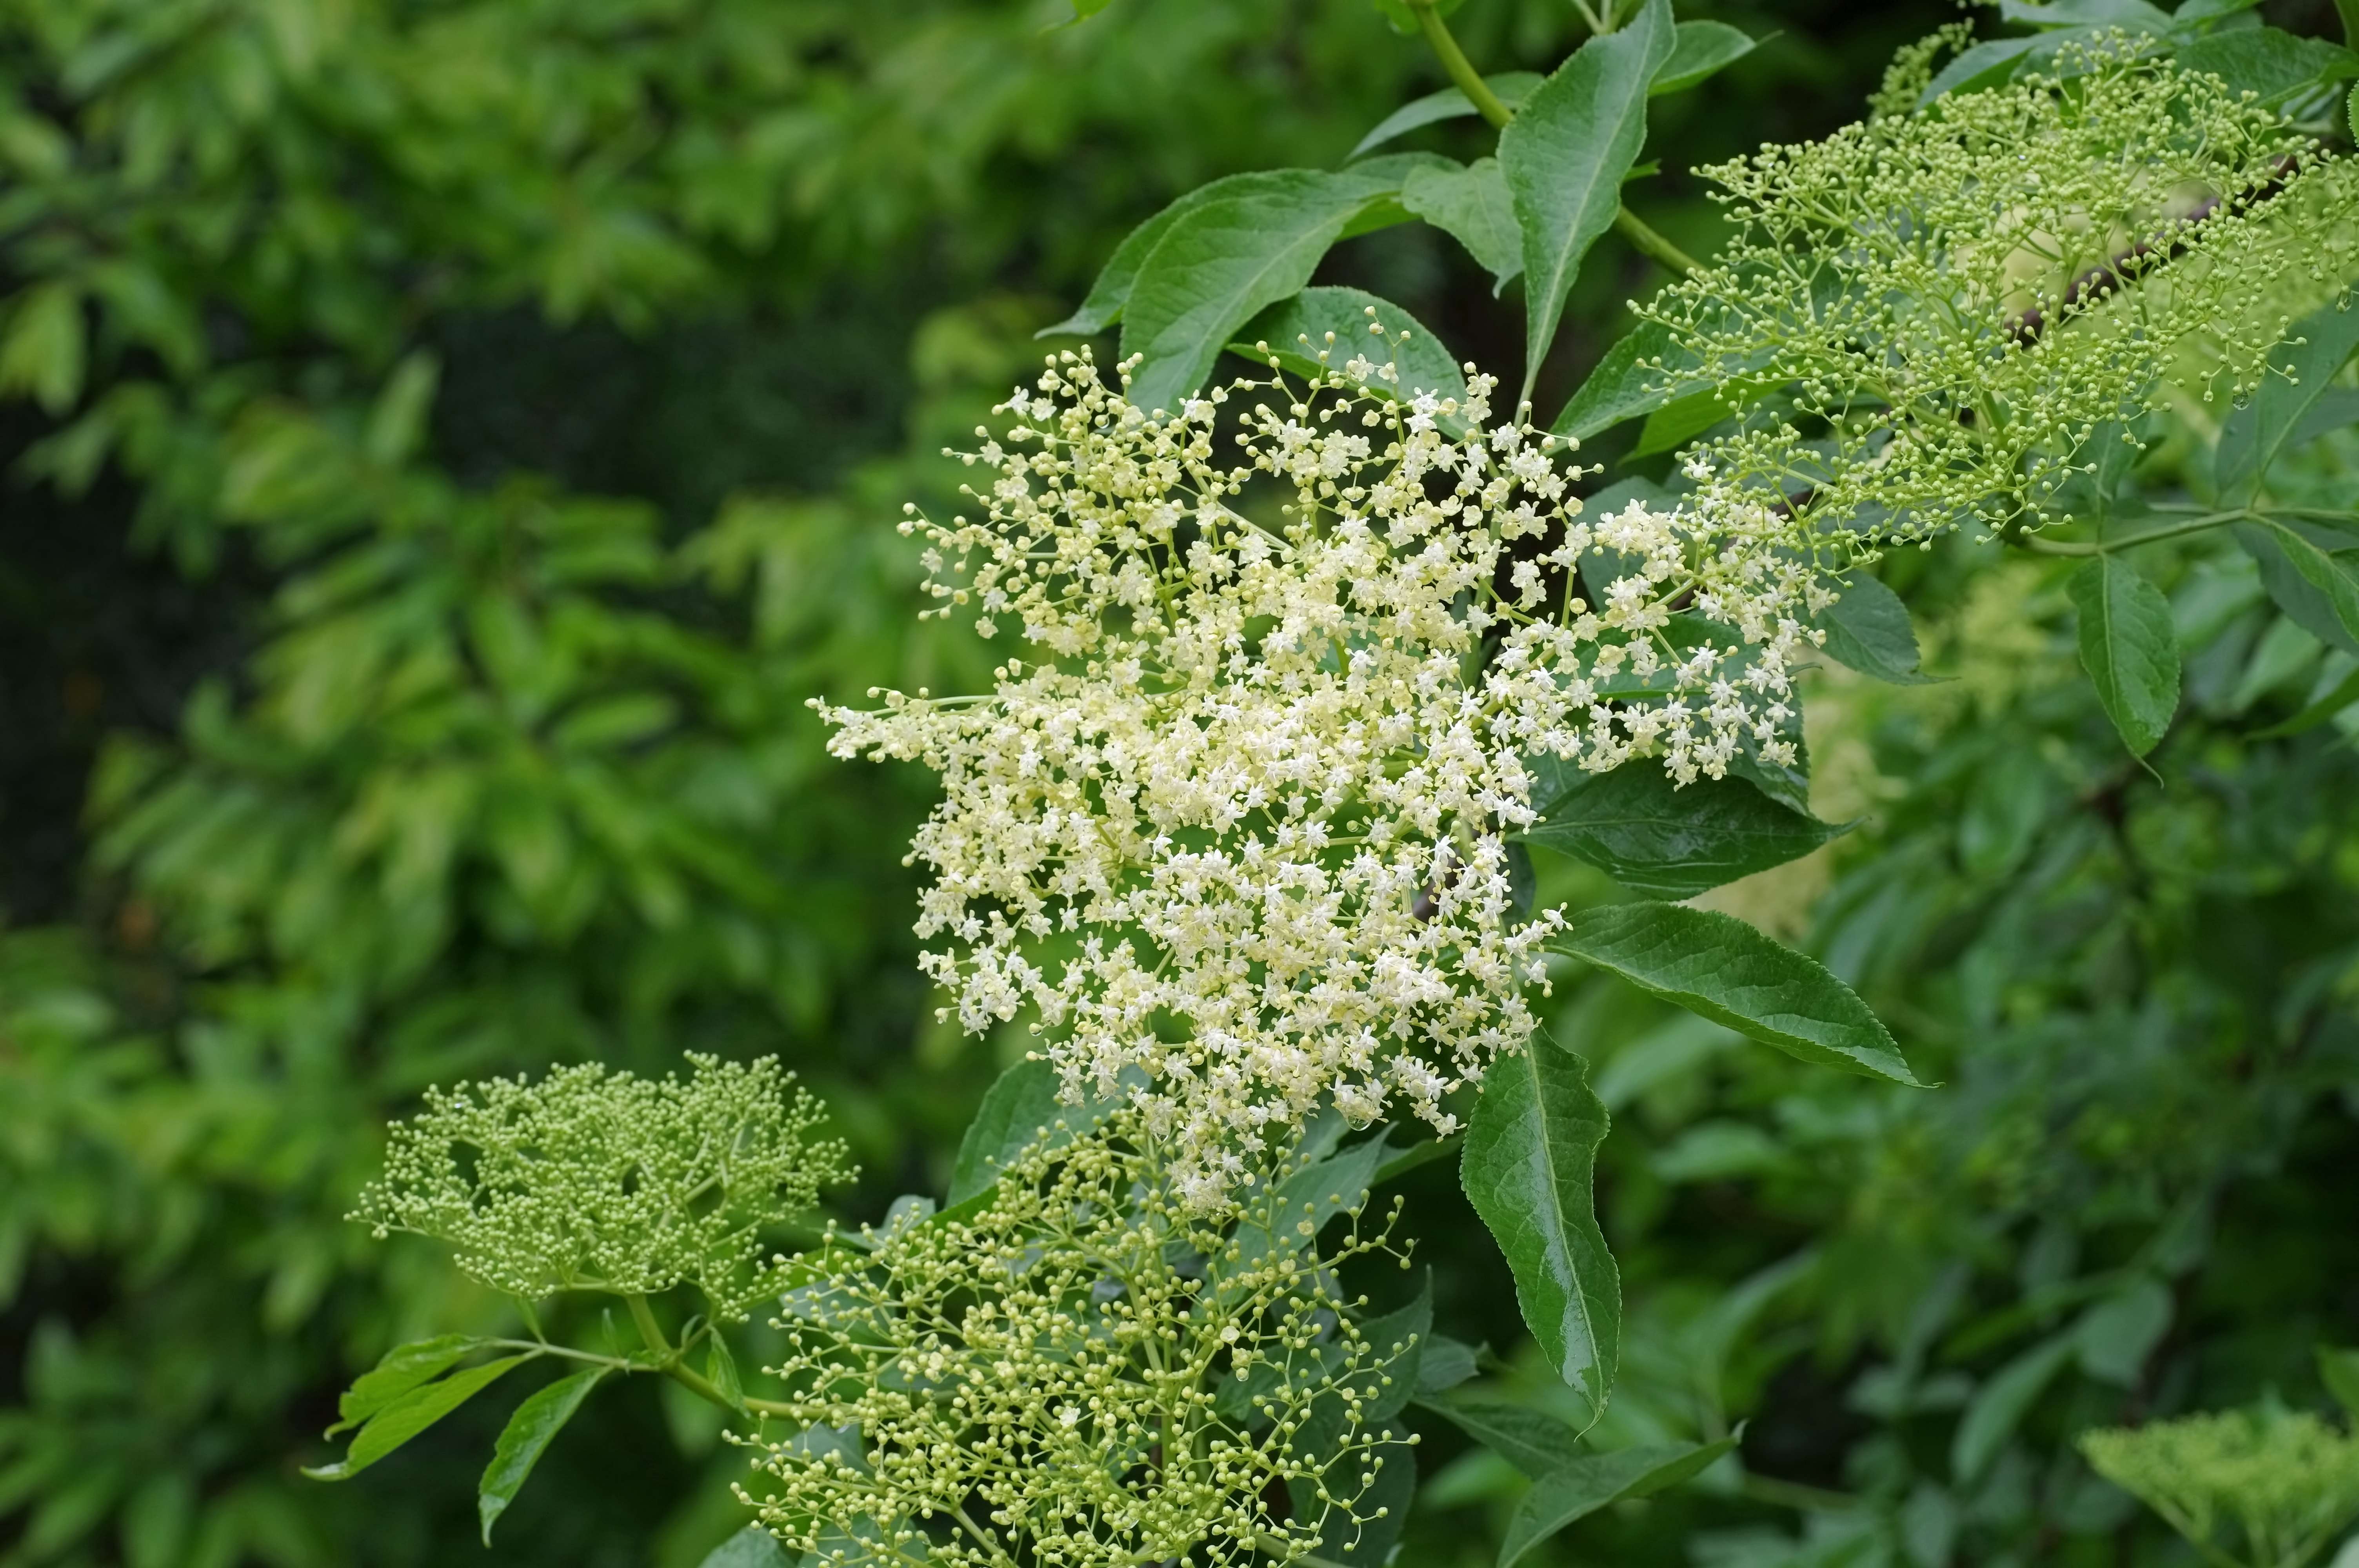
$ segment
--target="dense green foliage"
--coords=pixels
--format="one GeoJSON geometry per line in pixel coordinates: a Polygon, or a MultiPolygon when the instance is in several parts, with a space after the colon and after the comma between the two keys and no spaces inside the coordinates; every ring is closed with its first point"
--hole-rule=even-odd
{"type": "MultiPolygon", "coordinates": [[[[1681,483],[1671,452],[1795,414],[1773,388],[1641,388],[1627,298],[1723,237],[1690,170],[1856,118],[1892,52],[1949,8],[1683,5],[1764,41],[1743,50],[1657,8],[1472,0],[1450,16],[1516,112],[1496,137],[1461,99],[1394,114],[1441,80],[1407,5],[759,0],[8,0],[0,5],[0,390],[21,482],[0,558],[0,1563],[694,1563],[750,1516],[727,1492],[745,1455],[718,1440],[781,1355],[757,1308],[734,1359],[709,1322],[617,1325],[561,1299],[553,1336],[593,1346],[478,1475],[531,1350],[454,1371],[477,1340],[445,1338],[386,1381],[336,1393],[395,1345],[452,1336],[520,1332],[506,1299],[344,1222],[429,1086],[602,1062],[651,1078],[683,1054],[781,1058],[824,1098],[865,1184],[835,1212],[918,1191],[985,1202],[971,1117],[1018,1133],[1051,1115],[1043,1086],[987,1087],[1028,1043],[936,1022],[908,935],[919,874],[903,860],[934,782],[919,770],[834,762],[805,700],[877,687],[980,689],[991,667],[964,628],[917,619],[912,547],[890,525],[907,498],[947,513],[967,475],[935,455],[1038,362],[1031,334],[1086,298],[1071,325],[1146,353],[1163,400],[1193,389],[1234,337],[1283,346],[1379,296],[1495,371],[1606,470],[1586,487],[1660,498],[1681,483]],[[1189,232],[1250,235],[1232,321],[1154,293],[1122,238],[1167,202],[1232,174],[1189,232]],[[332,1488],[299,1476],[330,1421],[410,1420],[368,1476],[332,1488]]],[[[1457,1338],[1437,1343],[1405,1419],[1420,1450],[1375,1474],[1420,1477],[1402,1563],[1612,1558],[1738,1568],[2184,1561],[2173,1536],[2082,1458],[2090,1429],[2251,1403],[2331,1409],[2314,1350],[2359,1341],[2359,321],[2288,267],[2282,295],[2239,302],[2308,323],[2246,407],[2195,397],[2107,411],[2053,538],[1962,535],[1894,554],[1830,612],[1828,654],[1805,688],[1807,765],[1703,783],[1552,779],[1531,838],[1542,899],[1597,912],[1562,939],[1546,1038],[1484,1095],[1454,1163],[1346,1150],[1402,1199],[1419,1274],[1367,1286],[1457,1338]],[[1545,1136],[1573,1151],[1533,1187],[1515,1152],[1545,1136]]],[[[2327,7],[2193,1],[2169,47],[2347,150],[2349,59],[2327,7]]],[[[1955,92],[2055,61],[2086,12],[2147,27],[2128,1],[2012,5],[1937,84],[1955,92]]]]}

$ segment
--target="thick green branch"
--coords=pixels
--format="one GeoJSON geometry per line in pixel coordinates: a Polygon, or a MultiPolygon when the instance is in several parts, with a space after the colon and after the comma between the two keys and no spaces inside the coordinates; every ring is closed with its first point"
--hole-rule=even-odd
{"type": "Polygon", "coordinates": [[[656,1320],[646,1296],[633,1293],[624,1299],[647,1347],[658,1357],[657,1369],[709,1402],[732,1412],[743,1410],[764,1415],[784,1415],[791,1412],[784,1403],[747,1397],[734,1401],[713,1383],[684,1364],[680,1348],[672,1346],[656,1320]]]}
{"type": "Polygon", "coordinates": [[[2240,520],[2257,520],[2263,515],[2245,507],[2205,514],[2177,524],[2115,539],[2090,542],[2050,541],[2033,535],[2025,535],[2017,541],[2023,548],[2034,553],[2067,557],[2095,557],[2138,546],[2206,531],[2240,520]]]}
{"type": "Polygon", "coordinates": [[[1701,264],[1637,217],[1625,205],[1618,209],[1614,222],[1615,228],[1635,248],[1665,266],[1680,277],[1691,276],[1701,270],[1701,264]]]}

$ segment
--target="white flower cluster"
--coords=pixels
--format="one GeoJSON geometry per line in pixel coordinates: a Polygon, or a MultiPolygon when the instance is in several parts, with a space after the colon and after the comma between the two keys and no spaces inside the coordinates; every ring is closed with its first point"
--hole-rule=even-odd
{"type": "Polygon", "coordinates": [[[1386,395],[1393,369],[1360,357],[1299,387],[1281,379],[1238,382],[1168,416],[1144,412],[1103,381],[1087,353],[1065,352],[1005,406],[1015,427],[967,458],[994,470],[984,520],[920,521],[938,615],[970,610],[983,636],[1015,631],[1027,648],[978,697],[886,694],[879,710],[824,707],[837,755],[921,760],[942,775],[945,796],[913,844],[935,874],[917,929],[953,946],[925,959],[971,1031],[1036,1007],[1068,1093],[1113,1094],[1126,1067],[1146,1071],[1136,1100],[1177,1152],[1175,1177],[1196,1202],[1218,1203],[1273,1122],[1288,1130],[1324,1096],[1363,1123],[1397,1099],[1445,1132],[1444,1094],[1530,1031],[1521,988],[1541,978],[1540,945],[1557,920],[1517,914],[1509,838],[1535,819],[1527,759],[1544,752],[1593,771],[1654,755],[1680,781],[1722,774],[1747,747],[1780,762],[1803,618],[1828,600],[1808,543],[1788,521],[1757,507],[1734,525],[1635,504],[1593,524],[1580,519],[1565,442],[1517,421],[1487,426],[1490,378],[1474,375],[1466,399],[1386,395]]]}

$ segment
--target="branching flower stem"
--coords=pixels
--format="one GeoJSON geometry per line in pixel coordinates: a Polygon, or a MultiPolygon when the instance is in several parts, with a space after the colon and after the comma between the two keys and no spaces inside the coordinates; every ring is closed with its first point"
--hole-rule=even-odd
{"type": "MultiPolygon", "coordinates": [[[[2084,542],[2053,541],[2027,534],[2016,541],[2033,553],[2067,557],[2090,557],[2104,555],[2139,546],[2202,532],[2243,521],[2271,522],[2273,513],[2247,506],[2202,514],[2178,524],[2117,539],[2084,542]]],[[[2359,514],[2312,508],[2278,508],[2280,514],[2343,522],[2359,522],[2359,514]]]]}
{"type": "MultiPolygon", "coordinates": [[[[1497,128],[1506,127],[1514,113],[1492,90],[1463,52],[1437,9],[1436,0],[1407,0],[1423,36],[1453,82],[1488,123],[1497,128]]],[[[1701,269],[1699,263],[1624,206],[1618,207],[1614,226],[1632,246],[1680,276],[1687,278],[1701,269]]],[[[1605,33],[1609,27],[1582,0],[1574,1],[1594,32],[1605,33]]]]}
{"type": "MultiPolygon", "coordinates": [[[[633,1293],[625,1298],[629,1313],[649,1351],[657,1357],[657,1369],[708,1401],[728,1411],[742,1408],[758,1414],[779,1415],[788,1413],[788,1407],[781,1403],[748,1397],[734,1401],[708,1379],[684,1364],[685,1346],[672,1346],[655,1317],[646,1295],[633,1293]]],[[[614,1362],[627,1370],[643,1369],[632,1362],[614,1362]]]]}

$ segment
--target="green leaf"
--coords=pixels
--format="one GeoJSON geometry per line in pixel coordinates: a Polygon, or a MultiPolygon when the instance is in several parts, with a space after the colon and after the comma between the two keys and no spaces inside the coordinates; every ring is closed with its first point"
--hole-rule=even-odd
{"type": "Polygon", "coordinates": [[[709,1336],[705,1376],[730,1406],[743,1412],[745,1409],[742,1381],[733,1353],[725,1337],[715,1328],[709,1336]]]}
{"type": "Polygon", "coordinates": [[[1444,1417],[1526,1475],[1536,1479],[1555,1473],[1584,1454],[1579,1433],[1560,1418],[1531,1406],[1484,1400],[1419,1398],[1419,1406],[1444,1417]]]}
{"type": "MultiPolygon", "coordinates": [[[[1452,86],[1427,95],[1398,108],[1368,132],[1352,150],[1348,157],[1355,159],[1388,141],[1426,125],[1455,118],[1474,116],[1478,112],[1462,90],[1452,86]]],[[[1512,71],[1485,76],[1484,82],[1504,105],[1514,109],[1543,79],[1536,72],[1512,71]]]]}
{"type": "Polygon", "coordinates": [[[1274,355],[1287,370],[1305,376],[1328,370],[1339,373],[1355,356],[1364,356],[1378,366],[1392,365],[1399,378],[1393,383],[1377,376],[1364,384],[1378,395],[1407,400],[1422,392],[1462,401],[1468,395],[1462,369],[1438,337],[1400,307],[1354,287],[1321,287],[1308,288],[1262,312],[1242,329],[1229,351],[1263,363],[1274,355]],[[1373,320],[1386,330],[1381,340],[1369,330],[1373,320]],[[1388,341],[1407,331],[1409,341],[1395,346],[1388,341]],[[1321,366],[1317,355],[1332,348],[1328,364],[1321,366]],[[1262,343],[1268,344],[1268,356],[1258,351],[1262,343]]]}
{"type": "Polygon", "coordinates": [[[1846,830],[1774,802],[1754,784],[1737,778],[1704,779],[1679,787],[1654,763],[1641,761],[1600,774],[1575,773],[1549,794],[1535,789],[1534,803],[1545,818],[1524,833],[1525,839],[1593,864],[1636,892],[1682,899],[1806,855],[1846,830]]]}
{"type": "MultiPolygon", "coordinates": [[[[1371,1483],[1351,1509],[1335,1509],[1329,1516],[1312,1556],[1343,1568],[1384,1568],[1399,1540],[1415,1497],[1417,1482],[1416,1449],[1406,1441],[1388,1441],[1371,1450],[1371,1456],[1381,1461],[1371,1483]]],[[[1315,1513],[1320,1506],[1314,1493],[1299,1500],[1298,1514],[1315,1513]]],[[[1356,1486],[1360,1461],[1353,1460],[1352,1484],[1356,1486]]],[[[1291,1485],[1307,1492],[1300,1481],[1291,1485]]]]}
{"type": "Polygon", "coordinates": [[[1114,1101],[1091,1098],[1077,1106],[1060,1102],[1056,1070],[1045,1060],[1028,1059],[1008,1068],[995,1081],[962,1136],[953,1165],[948,1197],[949,1206],[958,1206],[982,1194],[995,1184],[1001,1166],[1032,1143],[1042,1130],[1062,1121],[1064,1130],[1054,1141],[1060,1144],[1101,1123],[1114,1108],[1114,1101]]]}
{"type": "Polygon", "coordinates": [[[1659,96],[1695,86],[1754,50],[1757,42],[1739,29],[1725,23],[1706,20],[1681,22],[1676,26],[1673,50],[1658,70],[1650,86],[1649,96],[1659,96]]]}
{"type": "Polygon", "coordinates": [[[479,1481],[479,1515],[484,1543],[488,1548],[494,1524],[506,1511],[547,1448],[603,1376],[606,1368],[593,1367],[561,1379],[536,1391],[519,1405],[496,1440],[493,1457],[479,1481]]]}
{"type": "Polygon", "coordinates": [[[698,1568],[794,1568],[796,1560],[789,1557],[775,1538],[757,1525],[748,1525],[718,1546],[701,1561],[698,1568]]]}
{"type": "Polygon", "coordinates": [[[1240,1224],[1234,1238],[1244,1262],[1249,1263],[1276,1250],[1309,1249],[1319,1231],[1341,1215],[1356,1214],[1364,1207],[1386,1151],[1386,1131],[1380,1130],[1375,1136],[1295,1171],[1276,1188],[1266,1217],[1268,1223],[1250,1218],[1240,1224]],[[1307,1220],[1311,1228],[1307,1234],[1298,1227],[1307,1220]]]}
{"type": "Polygon", "coordinates": [[[2301,38],[2270,27],[2212,33],[2180,48],[2176,56],[2181,67],[2216,76],[2238,92],[2254,93],[2266,103],[2278,104],[2307,90],[2359,76],[2359,54],[2323,39],[2301,38]]]}
{"type": "Polygon", "coordinates": [[[2359,668],[2352,668],[2322,694],[2314,697],[2293,716],[2277,724],[2254,732],[2250,738],[2256,740],[2282,738],[2306,732],[2333,719],[2345,709],[2359,702],[2359,668]]]}
{"type": "Polygon", "coordinates": [[[1537,1482],[1517,1506],[1500,1550],[1497,1568],[1510,1568],[1536,1547],[1572,1523],[1620,1500],[1648,1497],[1693,1477],[1736,1446],[1739,1433],[1705,1444],[1649,1444],[1584,1456],[1537,1482]]]}
{"type": "Polygon", "coordinates": [[[1921,1087],[1881,1021],[1845,984],[1813,958],[1780,944],[1731,915],[1669,903],[1644,903],[1603,907],[1587,912],[1551,947],[1615,973],[1640,989],[1802,1060],[1912,1087],[1921,1087]]]}
{"type": "Polygon", "coordinates": [[[2004,20],[2043,28],[2094,27],[2114,27],[2147,31],[2163,31],[2169,27],[2172,17],[2146,0],[2000,0],[1999,12],[2004,20]]]}
{"type": "Polygon", "coordinates": [[[2087,564],[2069,580],[2068,590],[2078,613],[2078,640],[2082,661],[2095,687],[2100,700],[2132,754],[2142,757],[2151,751],[2170,725],[2180,694],[2180,655],[2168,601],[2158,589],[2115,556],[2104,555],[2087,564]]]}
{"type": "Polygon", "coordinates": [[[305,1467],[304,1474],[323,1482],[350,1479],[420,1433],[515,1367],[538,1356],[538,1352],[527,1352],[474,1367],[415,1389],[386,1405],[367,1420],[353,1440],[343,1461],[327,1466],[305,1467]]]}
{"type": "Polygon", "coordinates": [[[80,396],[86,370],[86,336],[81,291],[71,283],[53,279],[20,294],[9,316],[5,340],[0,340],[0,393],[27,393],[50,416],[63,415],[80,396]]]}
{"type": "Polygon", "coordinates": [[[2009,79],[2047,40],[2037,38],[2014,38],[1983,41],[1957,54],[1933,77],[1918,102],[1919,111],[1948,92],[1977,90],[2009,79]]]}
{"type": "Polygon", "coordinates": [[[1586,251],[1612,226],[1620,206],[1620,188],[1646,139],[1647,88],[1675,46],[1669,0],[1647,0],[1636,19],[1620,31],[1592,38],[1534,92],[1499,137],[1498,157],[1512,193],[1522,237],[1527,308],[1527,360],[1522,395],[1527,398],[1557,330],[1563,306],[1586,251]]]}
{"type": "Polygon", "coordinates": [[[1453,236],[1495,279],[1495,296],[1523,269],[1522,237],[1502,166],[1496,158],[1485,157],[1462,168],[1418,168],[1404,183],[1400,200],[1406,210],[1453,236]]]}
{"type": "Polygon", "coordinates": [[[2329,1391],[2355,1421],[2359,1421],[2359,1349],[2332,1347],[2321,1345],[2315,1350],[2321,1379],[2329,1391]]]}
{"type": "Polygon", "coordinates": [[[1841,664],[1879,680],[1897,685],[1931,684],[1944,678],[1924,675],[1919,668],[1920,654],[1906,606],[1890,588],[1876,579],[1858,571],[1834,603],[1812,621],[1827,635],[1822,651],[1841,664]]]}
{"type": "Polygon", "coordinates": [[[1093,335],[1119,320],[1142,265],[1176,222],[1188,211],[1215,199],[1225,189],[1256,178],[1247,173],[1213,181],[1186,193],[1133,229],[1103,265],[1082,306],[1068,319],[1036,331],[1035,339],[1060,335],[1093,335]]]}
{"type": "Polygon", "coordinates": [[[1593,1425],[1605,1408],[1617,1362],[1620,1300],[1616,1267],[1593,1213],[1594,1155],[1608,1129],[1608,1115],[1585,1081],[1585,1063],[1539,1033],[1521,1052],[1497,1059],[1486,1072],[1469,1128],[1461,1170],[1462,1188],[1496,1240],[1513,1273],[1520,1312],[1550,1364],[1587,1404],[1585,1425],[1593,1425]]]}
{"type": "Polygon", "coordinates": [[[2265,519],[2236,524],[2234,530],[2240,544],[2258,565],[2264,587],[2288,617],[2322,641],[2347,653],[2359,654],[2359,536],[2321,525],[2265,519]]]}
{"type": "Polygon", "coordinates": [[[2247,405],[2230,413],[2223,422],[2213,459],[2215,482],[2223,504],[2241,504],[2251,501],[2275,460],[2299,438],[2311,408],[2332,390],[2335,374],[2359,346],[2359,306],[2344,307],[2330,304],[2297,323],[2288,340],[2272,350],[2260,388],[2247,405]]]}
{"type": "Polygon", "coordinates": [[[1234,178],[1219,195],[1190,207],[1173,221],[1141,265],[1122,311],[1122,352],[1144,356],[1130,390],[1131,400],[1143,409],[1173,409],[1200,386],[1234,332],[1259,311],[1300,291],[1325,254],[1364,208],[1398,189],[1369,175],[1282,170],[1234,178]]]}
{"type": "Polygon", "coordinates": [[[1978,1479],[2052,1379],[2073,1357],[2077,1348],[2075,1336],[2068,1332],[2040,1343],[2000,1369],[1974,1393],[1953,1435],[1951,1461],[1951,1480],[1962,1487],[1978,1479]]]}
{"type": "Polygon", "coordinates": [[[1679,345],[1668,329],[1656,321],[1644,320],[1613,343],[1551,425],[1552,432],[1583,440],[1624,420],[1647,413],[1710,384],[1691,373],[1683,377],[1676,370],[1658,371],[1651,362],[1679,354],[1679,345]]]}
{"type": "Polygon", "coordinates": [[[1655,455],[1675,449],[1723,422],[1777,384],[1774,380],[1738,377],[1682,395],[1651,411],[1625,460],[1655,455]]]}
{"type": "Polygon", "coordinates": [[[449,1335],[397,1346],[387,1352],[372,1370],[362,1375],[339,1399],[339,1422],[326,1430],[330,1438],[369,1419],[392,1402],[442,1373],[484,1342],[473,1336],[449,1335]]]}
{"type": "Polygon", "coordinates": [[[1479,1370],[1476,1348],[1458,1340],[1438,1334],[1430,1338],[1421,1351],[1415,1396],[1421,1399],[1440,1393],[1473,1379],[1479,1370]]]}

